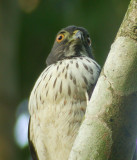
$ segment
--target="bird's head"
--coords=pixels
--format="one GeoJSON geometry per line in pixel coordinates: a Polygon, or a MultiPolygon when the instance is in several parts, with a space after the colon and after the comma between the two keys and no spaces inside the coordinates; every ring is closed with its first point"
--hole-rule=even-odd
{"type": "Polygon", "coordinates": [[[93,58],[93,56],[91,50],[91,42],[88,31],[84,28],[75,26],[69,26],[59,31],[56,37],[55,41],[53,45],[53,47],[48,57],[46,62],[48,66],[49,65],[55,63],[60,60],[67,59],[74,57],[78,57],[86,55],[87,56],[91,58],[93,58]]]}

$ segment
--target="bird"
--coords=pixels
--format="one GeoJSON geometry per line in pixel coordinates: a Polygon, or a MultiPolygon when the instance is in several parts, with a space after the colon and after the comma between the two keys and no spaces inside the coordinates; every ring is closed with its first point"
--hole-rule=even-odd
{"type": "Polygon", "coordinates": [[[30,150],[33,160],[68,160],[70,152],[79,130],[81,124],[84,118],[86,108],[91,97],[93,91],[96,84],[101,71],[101,67],[95,60],[92,52],[91,41],[88,31],[85,28],[72,25],[62,29],[58,32],[56,37],[52,48],[50,53],[47,58],[46,62],[47,66],[44,70],[40,75],[35,84],[32,90],[30,95],[28,108],[29,110],[30,116],[28,132],[28,135],[30,150]]]}

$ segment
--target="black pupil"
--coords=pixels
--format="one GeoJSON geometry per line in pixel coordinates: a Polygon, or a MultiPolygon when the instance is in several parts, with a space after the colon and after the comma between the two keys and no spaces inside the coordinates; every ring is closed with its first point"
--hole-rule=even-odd
{"type": "Polygon", "coordinates": [[[61,40],[62,38],[61,34],[58,38],[58,40],[61,40]]]}

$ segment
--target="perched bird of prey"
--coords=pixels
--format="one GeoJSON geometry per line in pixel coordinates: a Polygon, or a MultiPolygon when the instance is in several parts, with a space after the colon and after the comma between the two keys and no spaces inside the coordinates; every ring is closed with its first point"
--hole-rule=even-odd
{"type": "Polygon", "coordinates": [[[88,102],[90,98],[95,85],[100,73],[100,67],[94,59],[92,54],[91,47],[91,42],[88,31],[82,27],[72,26],[68,26],[60,31],[57,35],[52,49],[46,61],[47,67],[41,74],[35,84],[30,96],[29,105],[30,118],[29,127],[29,141],[31,153],[34,160],[68,160],[69,155],[80,126],[83,119],[88,102]]]}

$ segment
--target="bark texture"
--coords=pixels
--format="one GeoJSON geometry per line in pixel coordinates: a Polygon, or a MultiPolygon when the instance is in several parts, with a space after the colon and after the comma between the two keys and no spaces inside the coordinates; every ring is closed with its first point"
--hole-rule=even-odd
{"type": "Polygon", "coordinates": [[[111,49],[94,91],[91,99],[88,105],[85,117],[81,126],[80,130],[70,154],[69,160],[132,160],[134,155],[136,143],[137,133],[137,0],[132,0],[131,1],[124,19],[117,35],[114,43],[112,44],[111,49]]]}

